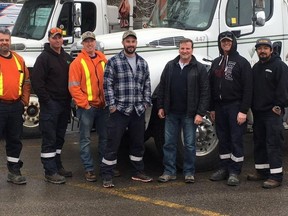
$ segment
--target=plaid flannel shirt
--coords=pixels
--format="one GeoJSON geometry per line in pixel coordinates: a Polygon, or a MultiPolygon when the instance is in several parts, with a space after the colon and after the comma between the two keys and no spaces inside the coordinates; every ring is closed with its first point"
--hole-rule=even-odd
{"type": "Polygon", "coordinates": [[[123,50],[120,53],[116,55],[109,59],[105,69],[104,78],[104,90],[106,105],[110,107],[116,107],[117,110],[127,115],[131,114],[134,108],[139,116],[145,112],[146,107],[151,105],[151,90],[150,75],[148,65],[146,61],[140,56],[136,53],[136,60],[137,70],[134,75],[123,50]]]}

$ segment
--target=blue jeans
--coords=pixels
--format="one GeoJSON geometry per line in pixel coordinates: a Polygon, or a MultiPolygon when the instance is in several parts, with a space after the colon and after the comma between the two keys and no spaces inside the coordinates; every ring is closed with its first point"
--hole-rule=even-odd
{"type": "Polygon", "coordinates": [[[91,131],[94,121],[95,121],[96,130],[98,134],[98,149],[100,161],[103,158],[104,150],[106,146],[107,142],[107,122],[109,114],[109,112],[108,107],[104,109],[102,108],[98,108],[92,107],[88,110],[82,108],[78,108],[76,112],[80,122],[80,155],[85,171],[93,171],[94,169],[94,162],[93,157],[91,153],[90,145],[91,141],[90,136],[91,131]]]}
{"type": "Polygon", "coordinates": [[[164,174],[172,175],[176,175],[176,164],[177,146],[181,129],[183,129],[184,143],[184,151],[183,174],[186,175],[194,175],[195,171],[195,167],[196,149],[195,145],[196,139],[196,130],[197,126],[194,123],[194,118],[188,117],[184,114],[174,114],[170,113],[166,118],[165,123],[165,143],[163,147],[163,152],[164,156],[163,160],[164,170],[164,174]]]}

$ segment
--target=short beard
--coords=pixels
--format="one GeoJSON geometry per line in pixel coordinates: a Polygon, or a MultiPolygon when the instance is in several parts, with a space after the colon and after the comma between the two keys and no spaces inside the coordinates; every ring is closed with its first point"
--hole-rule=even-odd
{"type": "Polygon", "coordinates": [[[8,50],[3,50],[3,48],[0,52],[1,55],[4,56],[8,56],[10,51],[8,50]]]}
{"type": "Polygon", "coordinates": [[[270,59],[270,55],[269,57],[259,57],[260,61],[265,62],[266,62],[270,59]]]}
{"type": "Polygon", "coordinates": [[[134,49],[131,51],[129,51],[129,47],[125,47],[124,49],[127,54],[131,54],[135,53],[136,48],[132,48],[134,49]]]}

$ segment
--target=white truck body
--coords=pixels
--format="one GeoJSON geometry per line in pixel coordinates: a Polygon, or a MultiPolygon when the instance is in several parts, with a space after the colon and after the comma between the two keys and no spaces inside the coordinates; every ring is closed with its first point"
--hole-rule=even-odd
{"type": "MultiPolygon", "coordinates": [[[[180,3],[191,2],[191,6],[203,2],[213,5],[215,2],[215,7],[210,13],[211,22],[207,24],[207,28],[183,29],[180,24],[177,29],[167,26],[159,26],[155,25],[154,27],[139,30],[135,30],[137,37],[138,44],[137,52],[141,55],[148,61],[151,72],[152,88],[153,90],[159,82],[159,78],[166,63],[178,55],[177,41],[182,38],[191,38],[194,42],[194,54],[199,61],[203,62],[203,59],[214,60],[219,54],[217,40],[218,34],[223,31],[227,31],[240,32],[240,34],[248,33],[252,31],[252,22],[251,20],[252,14],[242,12],[250,20],[249,24],[241,26],[228,26],[226,22],[227,5],[232,2],[240,2],[240,0],[196,0],[184,1],[180,3]]],[[[282,51],[280,54],[283,61],[288,62],[288,43],[287,39],[288,35],[288,5],[287,0],[264,0],[267,8],[269,4],[271,9],[268,14],[266,22],[264,26],[256,26],[254,33],[238,38],[238,52],[246,58],[252,65],[259,60],[255,50],[255,42],[260,37],[269,37],[274,42],[282,42],[282,51]]],[[[101,35],[97,36],[97,42],[99,42],[108,58],[117,53],[122,49],[121,39],[122,32],[105,35],[101,35]]],[[[252,0],[241,0],[241,4],[248,3],[252,4],[252,0]]],[[[78,43],[76,50],[82,45],[78,43]]],[[[170,2],[165,0],[162,2],[170,2]]],[[[210,64],[206,62],[207,66],[210,64]]]]}

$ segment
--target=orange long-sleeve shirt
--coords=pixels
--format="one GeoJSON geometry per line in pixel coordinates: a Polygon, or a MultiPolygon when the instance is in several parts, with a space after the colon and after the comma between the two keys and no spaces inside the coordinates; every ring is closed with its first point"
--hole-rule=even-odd
{"type": "Polygon", "coordinates": [[[5,100],[16,100],[20,98],[23,103],[23,104],[28,105],[30,94],[31,86],[29,76],[29,72],[22,57],[20,56],[15,52],[11,51],[11,55],[7,57],[0,56],[0,99],[5,100]],[[24,74],[22,83],[20,83],[20,79],[21,73],[23,76],[24,74]],[[17,65],[17,64],[17,60],[21,68],[20,72],[17,65]],[[15,58],[17,58],[16,62],[15,58]]]}
{"type": "Polygon", "coordinates": [[[105,106],[104,92],[103,88],[104,72],[104,68],[107,62],[105,55],[98,51],[95,51],[97,57],[93,58],[90,58],[87,52],[83,48],[81,52],[77,57],[71,64],[69,70],[69,85],[68,83],[70,93],[75,102],[78,107],[85,108],[87,109],[89,106],[94,106],[100,108],[105,106]],[[85,69],[86,65],[88,67],[85,69]]]}

